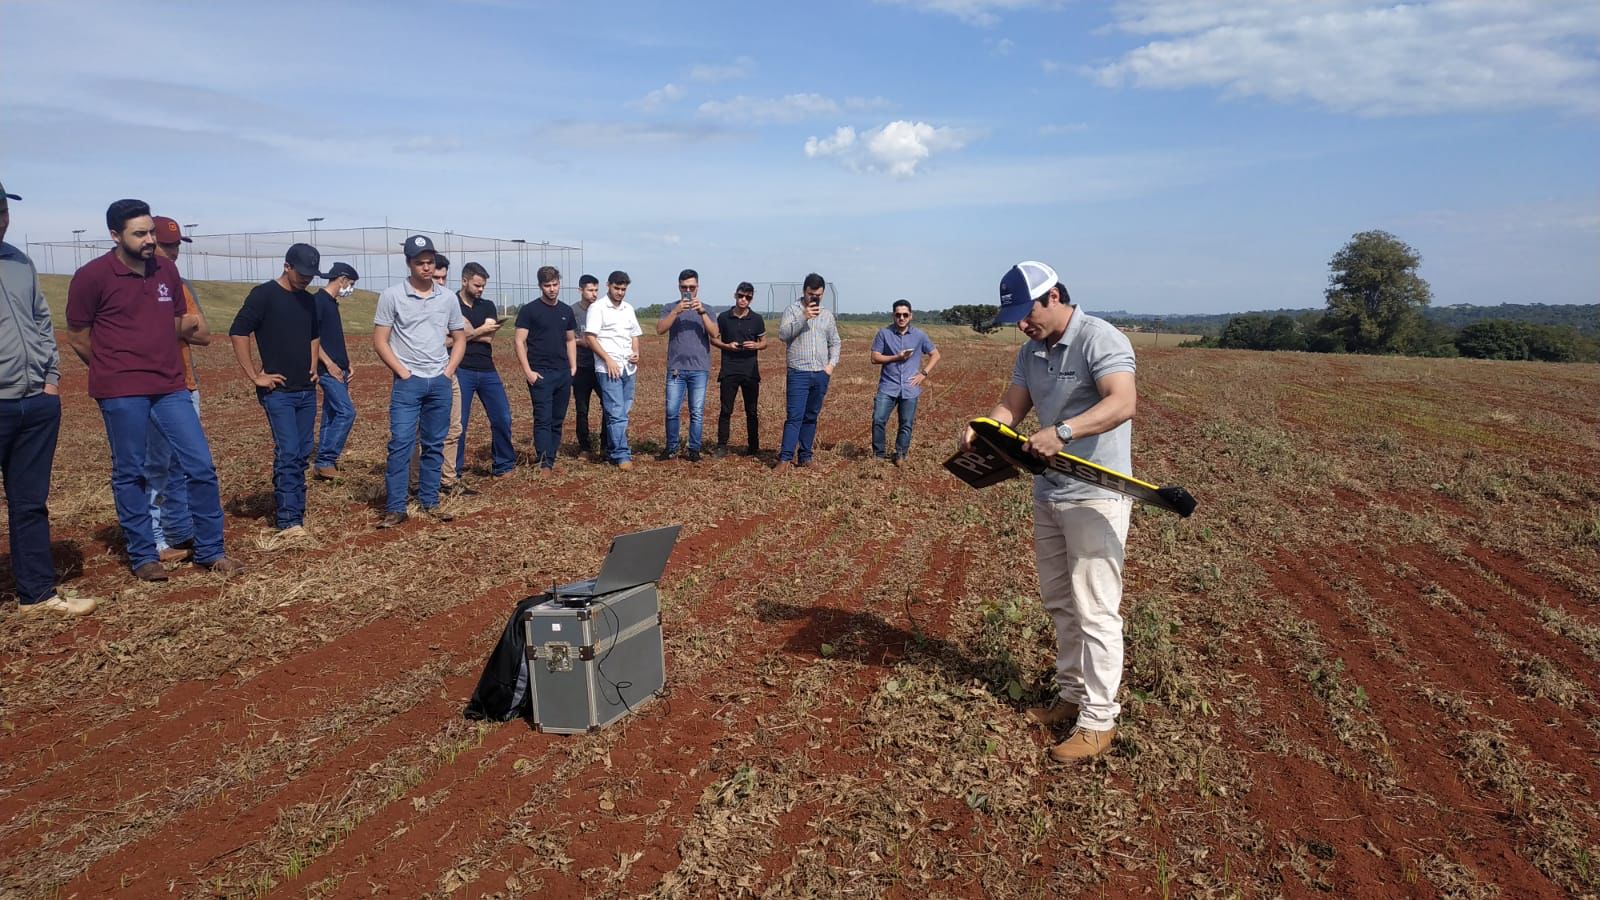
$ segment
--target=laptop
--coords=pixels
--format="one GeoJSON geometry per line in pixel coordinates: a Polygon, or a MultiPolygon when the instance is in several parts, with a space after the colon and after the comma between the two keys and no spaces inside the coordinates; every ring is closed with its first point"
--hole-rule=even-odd
{"type": "Polygon", "coordinates": [[[614,539],[597,577],[560,586],[554,589],[555,598],[562,601],[581,601],[659,580],[671,554],[682,526],[675,525],[618,536],[614,539]]]}

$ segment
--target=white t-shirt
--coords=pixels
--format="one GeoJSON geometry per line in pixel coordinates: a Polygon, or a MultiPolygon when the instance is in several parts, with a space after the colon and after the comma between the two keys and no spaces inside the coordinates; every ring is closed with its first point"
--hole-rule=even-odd
{"type": "MultiPolygon", "coordinates": [[[[584,328],[585,333],[596,335],[602,349],[619,367],[624,375],[632,375],[637,367],[627,359],[632,353],[632,338],[643,335],[633,307],[626,301],[614,306],[608,298],[601,298],[590,306],[584,328]]],[[[606,373],[605,361],[597,356],[595,363],[596,372],[602,375],[606,373]]]]}

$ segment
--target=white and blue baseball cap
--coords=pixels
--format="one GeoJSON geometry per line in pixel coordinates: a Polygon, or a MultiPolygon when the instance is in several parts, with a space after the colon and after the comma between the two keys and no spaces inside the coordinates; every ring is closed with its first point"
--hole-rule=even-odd
{"type": "MultiPolygon", "coordinates": [[[[1012,267],[1003,277],[999,287],[1000,304],[998,313],[994,321],[995,325],[1014,324],[1026,317],[1036,301],[1047,294],[1050,289],[1061,282],[1055,270],[1045,263],[1030,260],[1021,262],[1012,267]]],[[[1066,295],[1063,286],[1063,299],[1066,295]]]]}

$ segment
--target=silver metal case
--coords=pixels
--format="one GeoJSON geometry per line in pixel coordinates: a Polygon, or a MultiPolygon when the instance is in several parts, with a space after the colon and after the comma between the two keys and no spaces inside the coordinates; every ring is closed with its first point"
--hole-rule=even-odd
{"type": "Polygon", "coordinates": [[[534,725],[543,732],[568,734],[595,731],[644,706],[661,694],[665,685],[664,649],[656,584],[646,584],[581,601],[552,599],[529,608],[523,622],[534,725]]]}

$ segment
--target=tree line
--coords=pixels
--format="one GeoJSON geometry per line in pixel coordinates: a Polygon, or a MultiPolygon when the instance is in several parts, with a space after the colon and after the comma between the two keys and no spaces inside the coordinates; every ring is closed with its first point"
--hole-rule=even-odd
{"type": "Polygon", "coordinates": [[[1563,362],[1600,361],[1600,343],[1572,325],[1546,325],[1506,319],[1478,320],[1457,328],[1440,319],[1423,315],[1431,300],[1431,288],[1417,272],[1421,259],[1417,251],[1390,233],[1378,230],[1358,233],[1331,258],[1325,310],[1295,314],[1250,314],[1231,317],[1219,336],[1202,338],[1191,345],[1237,349],[1379,354],[1563,362]]]}

